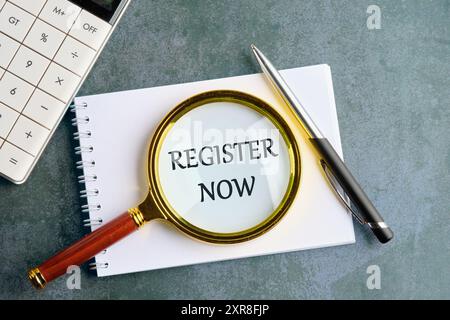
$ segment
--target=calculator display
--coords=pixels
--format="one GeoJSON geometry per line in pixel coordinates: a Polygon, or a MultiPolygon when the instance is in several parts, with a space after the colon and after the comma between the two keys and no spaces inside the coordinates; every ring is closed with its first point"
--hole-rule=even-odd
{"type": "Polygon", "coordinates": [[[70,0],[73,2],[97,16],[107,21],[111,19],[122,1],[123,0],[70,0]]]}
{"type": "Polygon", "coordinates": [[[108,10],[113,10],[113,8],[114,2],[118,2],[117,1],[111,0],[92,0],[92,2],[93,2],[104,8],[108,10]]]}

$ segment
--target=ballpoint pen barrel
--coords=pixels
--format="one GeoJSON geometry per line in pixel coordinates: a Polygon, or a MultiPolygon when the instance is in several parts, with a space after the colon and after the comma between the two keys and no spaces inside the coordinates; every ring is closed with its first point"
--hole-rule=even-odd
{"type": "Polygon", "coordinates": [[[393,238],[393,232],[384,222],[381,216],[361,187],[351,173],[341,158],[326,138],[319,139],[311,139],[312,144],[314,145],[325,162],[351,201],[357,208],[360,213],[363,222],[369,226],[374,234],[381,243],[385,243],[389,241],[393,238]]]}

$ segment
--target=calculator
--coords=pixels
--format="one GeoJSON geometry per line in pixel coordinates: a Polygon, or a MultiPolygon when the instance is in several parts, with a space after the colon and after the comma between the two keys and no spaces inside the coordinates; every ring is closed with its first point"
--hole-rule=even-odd
{"type": "Polygon", "coordinates": [[[0,175],[16,184],[24,184],[75,95],[81,86],[131,0],[0,0],[0,175]]]}

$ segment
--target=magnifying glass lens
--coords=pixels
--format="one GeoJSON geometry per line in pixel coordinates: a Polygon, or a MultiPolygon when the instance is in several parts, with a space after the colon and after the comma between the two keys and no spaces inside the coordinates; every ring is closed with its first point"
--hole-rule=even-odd
{"type": "Polygon", "coordinates": [[[291,166],[288,147],[284,138],[270,117],[238,102],[220,101],[205,104],[194,108],[172,123],[163,140],[157,156],[157,169],[160,191],[166,202],[181,221],[208,232],[223,234],[237,233],[256,227],[269,219],[281,204],[289,187],[291,175],[291,166]]]}

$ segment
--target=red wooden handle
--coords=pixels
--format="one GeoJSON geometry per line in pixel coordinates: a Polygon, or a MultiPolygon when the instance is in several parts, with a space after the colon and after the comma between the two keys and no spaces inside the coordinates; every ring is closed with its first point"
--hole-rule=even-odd
{"type": "Polygon", "coordinates": [[[93,232],[87,235],[80,240],[64,250],[60,252],[36,268],[29,272],[29,278],[35,287],[42,288],[49,282],[66,273],[69,266],[76,265],[80,265],[88,260],[103,250],[120,240],[139,228],[128,212],[127,212],[93,232]]]}

